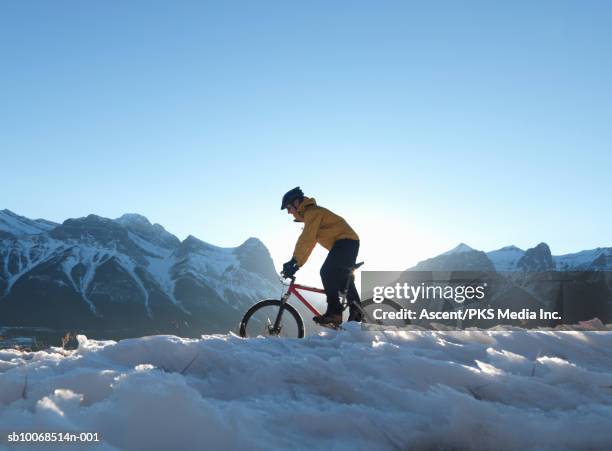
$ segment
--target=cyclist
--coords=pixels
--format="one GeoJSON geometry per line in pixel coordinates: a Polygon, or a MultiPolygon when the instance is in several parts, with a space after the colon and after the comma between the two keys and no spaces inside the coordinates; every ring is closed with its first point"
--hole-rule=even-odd
{"type": "MultiPolygon", "coordinates": [[[[339,297],[339,292],[345,288],[350,267],[355,264],[359,247],[359,237],[343,218],[327,209],[317,205],[315,199],[306,197],[300,188],[296,187],[285,194],[282,199],[281,210],[286,208],[288,213],[294,216],[294,222],[304,222],[304,228],[296,244],[292,258],[283,265],[283,276],[288,277],[293,276],[297,270],[305,264],[317,242],[329,251],[327,257],[320,270],[320,274],[327,299],[327,310],[323,315],[312,318],[318,324],[330,324],[339,325],[342,321],[342,308],[339,297]]],[[[360,303],[359,295],[352,280],[347,295],[347,300],[360,303]]],[[[351,305],[349,315],[349,321],[361,321],[361,312],[351,305]]]]}

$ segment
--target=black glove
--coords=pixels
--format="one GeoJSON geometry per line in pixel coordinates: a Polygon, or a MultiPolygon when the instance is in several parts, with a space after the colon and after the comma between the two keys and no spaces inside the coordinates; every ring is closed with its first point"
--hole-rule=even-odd
{"type": "Polygon", "coordinates": [[[298,270],[299,268],[295,259],[296,258],[292,258],[291,260],[283,264],[282,275],[286,278],[292,277],[298,270]]]}

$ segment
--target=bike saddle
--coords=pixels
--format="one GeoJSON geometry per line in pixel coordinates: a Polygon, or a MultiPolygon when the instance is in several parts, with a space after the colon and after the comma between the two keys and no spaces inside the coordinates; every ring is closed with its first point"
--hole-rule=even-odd
{"type": "Polygon", "coordinates": [[[356,270],[357,269],[363,265],[364,265],[365,262],[362,261],[362,262],[357,263],[351,267],[352,270],[356,270]]]}

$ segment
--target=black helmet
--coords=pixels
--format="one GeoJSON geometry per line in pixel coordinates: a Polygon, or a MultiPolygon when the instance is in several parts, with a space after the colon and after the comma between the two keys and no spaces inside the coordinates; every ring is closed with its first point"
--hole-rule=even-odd
{"type": "Polygon", "coordinates": [[[300,187],[297,187],[285,193],[285,194],[282,199],[281,210],[285,209],[290,203],[297,199],[302,199],[304,196],[304,194],[300,187]]]}

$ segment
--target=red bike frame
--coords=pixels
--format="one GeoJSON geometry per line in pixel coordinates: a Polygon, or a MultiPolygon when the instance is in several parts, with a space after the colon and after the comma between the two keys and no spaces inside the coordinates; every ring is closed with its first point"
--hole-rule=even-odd
{"type": "Polygon", "coordinates": [[[295,284],[293,280],[289,286],[287,293],[294,295],[300,301],[316,316],[321,316],[321,313],[314,307],[300,294],[298,290],[301,290],[313,292],[321,294],[325,294],[325,291],[322,289],[295,284]]]}

